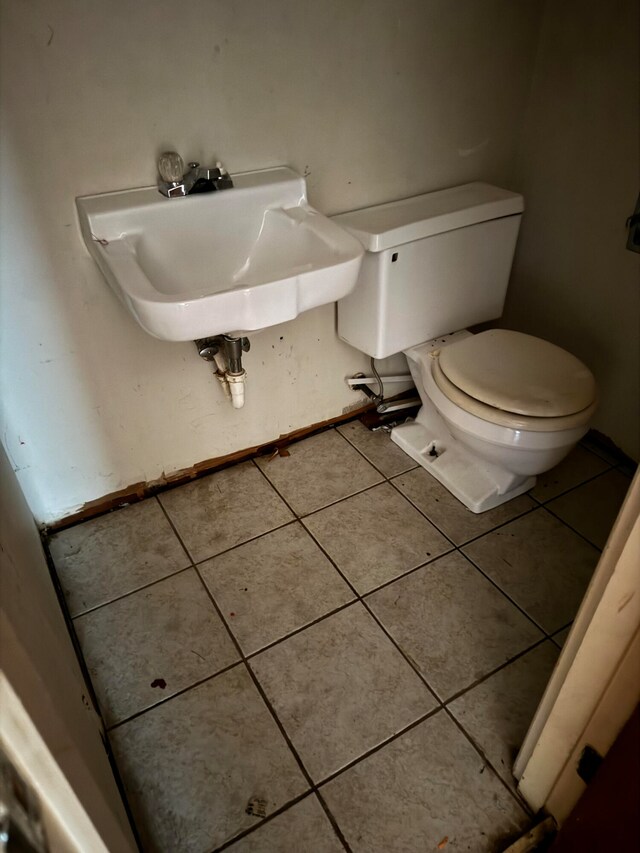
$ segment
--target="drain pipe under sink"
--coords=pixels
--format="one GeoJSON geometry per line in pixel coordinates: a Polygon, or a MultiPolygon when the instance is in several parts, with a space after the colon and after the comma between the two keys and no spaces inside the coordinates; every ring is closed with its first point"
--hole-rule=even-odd
{"type": "Polygon", "coordinates": [[[230,400],[235,410],[244,407],[245,395],[246,371],[242,366],[242,353],[250,350],[250,343],[248,338],[228,335],[219,335],[212,337],[195,340],[199,355],[205,360],[213,363],[215,374],[221,384],[226,397],[230,400]]]}

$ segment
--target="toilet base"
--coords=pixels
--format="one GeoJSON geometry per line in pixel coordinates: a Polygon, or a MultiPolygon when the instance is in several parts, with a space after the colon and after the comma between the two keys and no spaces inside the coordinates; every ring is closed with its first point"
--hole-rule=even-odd
{"type": "Polygon", "coordinates": [[[472,512],[481,513],[500,505],[527,491],[535,485],[536,477],[515,474],[472,455],[463,445],[450,434],[441,418],[435,411],[425,412],[426,407],[422,406],[417,421],[406,423],[391,430],[391,438],[399,447],[433,476],[472,512]]]}

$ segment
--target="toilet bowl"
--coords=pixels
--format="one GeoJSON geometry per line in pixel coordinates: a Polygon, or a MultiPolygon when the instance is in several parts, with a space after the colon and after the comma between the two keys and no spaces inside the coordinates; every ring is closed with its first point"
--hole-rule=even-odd
{"type": "Polygon", "coordinates": [[[392,429],[391,439],[474,512],[486,511],[532,488],[537,475],[559,463],[586,432],[596,407],[596,383],[588,368],[570,353],[537,337],[497,328],[474,335],[466,329],[501,317],[524,204],[522,195],[483,183],[474,183],[335,216],[335,220],[360,240],[366,250],[356,286],[350,295],[338,302],[338,334],[351,345],[377,359],[404,351],[423,404],[414,421],[392,429]]]}
{"type": "MultiPolygon", "coordinates": [[[[570,354],[540,339],[503,330],[482,333],[495,348],[496,355],[507,356],[505,349],[512,355],[522,344],[547,354],[546,363],[534,365],[537,381],[532,382],[531,370],[514,361],[507,365],[515,386],[515,401],[503,381],[494,387],[499,398],[510,397],[516,412],[492,406],[461,389],[450,380],[442,368],[442,352],[455,353],[453,347],[464,341],[481,345],[480,336],[473,336],[465,330],[405,350],[411,373],[423,404],[414,422],[395,427],[391,434],[392,440],[434,476],[473,512],[483,512],[525,492],[535,484],[535,476],[553,467],[563,459],[586,432],[597,405],[595,383],[589,371],[570,354]],[[522,409],[529,409],[535,414],[525,414],[522,409]],[[540,381],[547,373],[547,382],[540,381]]],[[[478,369],[491,381],[492,373],[485,347],[485,365],[468,358],[479,347],[467,346],[465,352],[459,347],[455,366],[471,384],[478,369]],[[471,379],[463,374],[470,367],[471,379]]],[[[482,383],[475,393],[487,395],[486,383],[482,383]]]]}

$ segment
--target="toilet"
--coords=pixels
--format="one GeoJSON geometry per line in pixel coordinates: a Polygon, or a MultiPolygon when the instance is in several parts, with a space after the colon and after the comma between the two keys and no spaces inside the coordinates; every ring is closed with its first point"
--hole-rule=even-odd
{"type": "Polygon", "coordinates": [[[516,331],[492,329],[473,334],[467,329],[501,317],[524,204],[522,196],[488,184],[478,182],[338,215],[333,219],[361,241],[366,251],[355,290],[338,303],[338,334],[343,340],[376,359],[404,352],[422,404],[415,420],[392,429],[391,439],[476,514],[489,510],[532,488],[538,475],[559,463],[587,431],[598,402],[594,376],[577,358],[554,344],[516,331]]]}

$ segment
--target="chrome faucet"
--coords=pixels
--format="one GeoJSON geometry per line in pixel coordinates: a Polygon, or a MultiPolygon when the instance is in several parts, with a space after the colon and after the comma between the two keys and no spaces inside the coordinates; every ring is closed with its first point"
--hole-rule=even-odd
{"type": "Polygon", "coordinates": [[[192,194],[233,188],[233,182],[228,172],[219,161],[214,168],[201,167],[198,162],[189,162],[187,171],[184,170],[184,163],[178,152],[165,152],[160,157],[158,163],[158,190],[168,198],[183,197],[192,194]]]}

